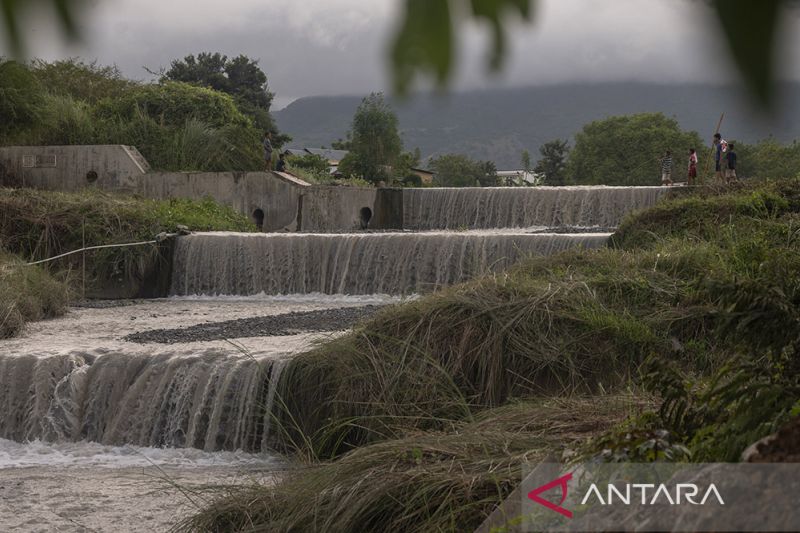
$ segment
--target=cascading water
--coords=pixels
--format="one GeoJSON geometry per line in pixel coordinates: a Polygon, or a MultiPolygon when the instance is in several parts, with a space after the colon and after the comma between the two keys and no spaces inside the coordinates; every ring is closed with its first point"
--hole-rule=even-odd
{"type": "Polygon", "coordinates": [[[24,442],[38,439],[49,441],[74,441],[85,440],[111,445],[133,445],[155,447],[195,447],[206,451],[229,450],[261,451],[269,448],[269,418],[284,360],[241,356],[211,350],[195,355],[171,354],[134,354],[117,352],[86,355],[69,355],[0,357],[0,404],[5,414],[0,420],[0,438],[24,442]]]}
{"type": "Polygon", "coordinates": [[[596,248],[605,245],[609,234],[553,234],[466,232],[433,232],[423,233],[335,234],[265,234],[201,233],[179,238],[175,249],[172,291],[174,295],[204,294],[209,295],[296,294],[314,293],[337,294],[406,294],[430,290],[504,269],[526,255],[548,255],[573,247],[596,248]]]}
{"type": "Polygon", "coordinates": [[[403,190],[403,227],[408,230],[512,228],[524,228],[536,226],[555,227],[613,228],[619,226],[622,219],[629,211],[653,206],[668,188],[660,187],[615,187],[594,186],[590,187],[474,188],[421,188],[403,190]]]}
{"type": "MultiPolygon", "coordinates": [[[[214,320],[246,318],[240,310],[250,304],[233,304],[223,312],[224,300],[215,299],[207,308],[163,318],[161,308],[191,307],[180,300],[134,306],[115,323],[99,313],[84,321],[78,320],[62,333],[69,349],[49,349],[54,333],[38,339],[47,349],[38,354],[21,344],[0,343],[0,438],[22,442],[38,439],[49,441],[93,441],[104,444],[161,447],[193,447],[208,451],[225,450],[264,451],[275,442],[275,428],[270,425],[271,409],[281,400],[276,393],[293,349],[282,345],[277,351],[249,356],[235,351],[195,345],[172,349],[139,347],[122,339],[126,333],[140,332],[145,322],[151,327],[198,325],[214,320]],[[95,330],[102,332],[91,341],[83,340],[95,330]]],[[[407,229],[444,229],[449,231],[343,234],[267,234],[201,233],[177,238],[173,261],[172,294],[177,296],[283,294],[403,295],[431,290],[491,272],[499,272],[526,255],[546,255],[574,247],[595,248],[605,245],[609,234],[533,233],[529,230],[451,231],[456,229],[553,227],[564,226],[603,228],[617,226],[625,212],[654,204],[664,189],[658,188],[598,188],[411,189],[404,191],[404,221],[407,229]]],[[[320,297],[312,304],[258,303],[247,317],[262,316],[271,304],[284,311],[342,307],[331,297],[320,297]]],[[[280,341],[259,339],[258,347],[266,350],[280,341]]]]}

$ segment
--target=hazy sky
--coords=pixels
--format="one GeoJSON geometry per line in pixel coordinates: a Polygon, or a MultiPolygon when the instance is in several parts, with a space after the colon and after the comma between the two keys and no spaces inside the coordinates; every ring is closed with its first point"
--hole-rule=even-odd
{"type": "MultiPolygon", "coordinates": [[[[155,70],[169,65],[170,60],[201,51],[219,51],[229,55],[245,54],[261,61],[279,107],[298,97],[325,94],[360,94],[387,88],[385,49],[399,17],[401,0],[88,0],[81,22],[83,43],[67,46],[45,17],[29,16],[24,23],[30,54],[47,59],[79,55],[106,64],[115,63],[132,79],[150,79],[143,66],[155,70]]],[[[719,33],[704,2],[696,0],[539,0],[533,25],[513,24],[508,65],[500,76],[487,77],[484,60],[487,34],[482,26],[470,26],[463,35],[457,75],[453,86],[456,90],[580,81],[637,80],[673,83],[735,80],[734,72],[718,38],[719,33]]],[[[792,42],[786,49],[798,49],[798,18],[793,14],[783,17],[786,38],[792,42]]],[[[785,77],[800,79],[800,62],[796,54],[779,59],[785,77]]]]}

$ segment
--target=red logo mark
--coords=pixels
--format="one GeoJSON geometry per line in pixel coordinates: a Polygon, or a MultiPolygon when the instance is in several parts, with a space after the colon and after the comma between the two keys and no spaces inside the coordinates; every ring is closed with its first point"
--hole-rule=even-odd
{"type": "Polygon", "coordinates": [[[565,475],[535,489],[528,493],[528,498],[537,503],[570,519],[573,517],[573,513],[561,506],[567,498],[568,487],[567,483],[572,479],[572,472],[565,475]],[[561,499],[558,505],[544,499],[539,496],[540,494],[558,486],[561,488],[561,499]]]}

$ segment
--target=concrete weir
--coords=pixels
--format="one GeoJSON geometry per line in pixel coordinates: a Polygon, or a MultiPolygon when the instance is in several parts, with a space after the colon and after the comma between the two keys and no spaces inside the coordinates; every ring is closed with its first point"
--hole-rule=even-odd
{"type": "Polygon", "coordinates": [[[663,187],[629,187],[579,186],[571,187],[490,188],[433,188],[405,189],[403,196],[403,229],[410,230],[505,228],[525,228],[535,226],[555,227],[612,228],[618,227],[624,216],[633,210],[649,207],[655,204],[667,188],[663,187]]]}
{"type": "Polygon", "coordinates": [[[273,234],[201,233],[178,238],[175,251],[171,294],[176,295],[231,295],[324,293],[329,294],[384,294],[401,295],[428,291],[489,273],[501,271],[527,255],[547,255],[575,247],[597,248],[605,244],[609,234],[544,234],[484,231],[480,232],[439,232],[356,234],[273,234]]]}

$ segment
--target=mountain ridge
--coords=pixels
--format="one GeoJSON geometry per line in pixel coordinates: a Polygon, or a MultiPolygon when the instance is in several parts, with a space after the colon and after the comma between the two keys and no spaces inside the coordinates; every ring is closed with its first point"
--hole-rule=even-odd
{"type": "MultiPolygon", "coordinates": [[[[462,92],[446,96],[418,95],[405,102],[389,99],[398,116],[402,136],[407,150],[419,147],[424,159],[450,153],[461,153],[477,159],[494,161],[500,169],[519,168],[522,150],[528,149],[534,162],[538,157],[538,149],[543,143],[556,138],[572,140],[586,123],[611,116],[645,112],[661,112],[676,119],[684,129],[698,131],[702,137],[710,139],[721,112],[727,113],[721,132],[727,138],[751,143],[772,136],[786,143],[800,136],[800,104],[793,94],[799,94],[800,83],[785,83],[780,86],[779,116],[768,120],[746,101],[741,90],[734,86],[704,84],[690,85],[669,85],[635,82],[571,84],[462,92]]],[[[345,135],[362,96],[306,96],[273,113],[279,128],[293,137],[292,146],[314,147],[327,146],[345,135]]]]}

